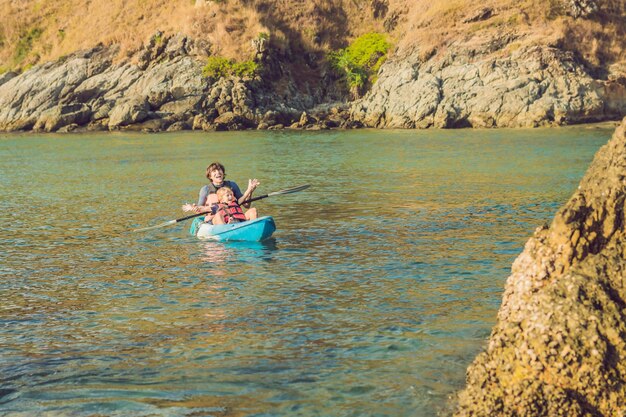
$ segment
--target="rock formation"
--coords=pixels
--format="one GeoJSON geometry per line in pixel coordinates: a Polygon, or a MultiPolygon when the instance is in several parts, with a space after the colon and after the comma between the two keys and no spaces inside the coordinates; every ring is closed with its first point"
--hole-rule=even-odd
{"type": "Polygon", "coordinates": [[[450,46],[449,50],[441,56],[426,60],[420,58],[421,51],[417,50],[407,57],[396,58],[381,68],[378,81],[363,99],[353,104],[351,112],[353,118],[367,126],[386,128],[515,127],[533,127],[552,124],[559,125],[621,118],[626,112],[626,81],[597,80],[570,54],[550,46],[532,46],[515,50],[516,35],[510,34],[496,39],[485,39],[483,43],[471,45],[460,42],[450,46]],[[511,53],[497,54],[506,47],[511,48],[511,53]]]}
{"type": "Polygon", "coordinates": [[[574,195],[556,215],[551,225],[537,230],[513,265],[511,275],[508,279],[497,323],[491,334],[487,349],[477,357],[468,370],[466,388],[459,397],[458,417],[471,416],[621,416],[626,414],[626,118],[609,142],[599,150],[574,195]]]}
{"type": "Polygon", "coordinates": [[[600,10],[596,0],[564,0],[564,5],[566,8],[568,14],[576,18],[584,17],[588,17],[600,10]]]}
{"type": "MultiPolygon", "coordinates": [[[[626,16],[623,4],[596,0],[560,0],[549,3],[543,13],[548,15],[530,19],[524,8],[513,4],[476,8],[468,4],[440,4],[431,8],[444,30],[437,33],[437,23],[410,13],[410,1],[370,0],[367,15],[382,30],[393,31],[399,40],[389,59],[381,67],[376,81],[368,75],[364,87],[374,83],[369,93],[352,103],[349,90],[363,92],[348,80],[366,76],[356,71],[349,75],[333,68],[325,55],[344,47],[350,36],[346,26],[351,18],[342,6],[329,1],[325,6],[292,0],[278,6],[290,11],[290,19],[314,22],[312,27],[293,26],[288,32],[271,1],[249,2],[256,16],[291,40],[285,43],[263,31],[249,42],[252,58],[263,74],[253,79],[236,77],[213,80],[201,75],[208,56],[215,52],[215,38],[167,35],[158,31],[145,45],[120,60],[117,46],[100,46],[31,68],[20,74],[10,72],[0,75],[0,131],[26,130],[51,131],[131,129],[149,131],[192,129],[212,130],[286,127],[304,129],[343,127],[412,128],[499,127],[535,127],[621,119],[626,113],[626,70],[621,33],[626,16]],[[551,28],[557,17],[568,22],[558,29],[551,28]],[[427,40],[450,32],[445,39],[427,40]],[[303,19],[307,13],[313,13],[313,19],[303,19]],[[584,49],[594,52],[585,57],[584,49]]],[[[205,17],[212,22],[217,9],[205,17]]]]}
{"type": "MultiPolygon", "coordinates": [[[[37,66],[22,74],[8,73],[0,78],[0,131],[32,130],[49,132],[54,131],[127,129],[149,131],[192,129],[217,130],[248,129],[263,125],[267,127],[278,125],[287,126],[301,119],[302,109],[312,107],[327,99],[322,91],[310,91],[305,95],[294,91],[284,97],[258,79],[222,78],[214,81],[202,76],[203,60],[197,58],[197,49],[201,47],[183,35],[166,37],[158,32],[145,47],[134,55],[135,61],[114,62],[115,48],[99,46],[91,50],[75,53],[59,61],[37,66]]],[[[336,117],[336,126],[346,125],[347,114],[336,117]]]]}

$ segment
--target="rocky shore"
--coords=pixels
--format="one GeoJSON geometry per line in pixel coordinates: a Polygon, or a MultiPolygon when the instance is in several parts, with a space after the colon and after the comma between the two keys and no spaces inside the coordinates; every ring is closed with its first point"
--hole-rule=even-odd
{"type": "Polygon", "coordinates": [[[378,81],[366,97],[352,105],[351,118],[367,126],[383,128],[404,128],[507,127],[534,127],[546,125],[560,125],[621,119],[626,113],[626,78],[597,79],[570,54],[551,46],[535,46],[515,49],[516,35],[508,34],[498,39],[486,39],[481,43],[468,44],[460,42],[451,46],[445,56],[426,60],[420,59],[420,51],[416,51],[407,57],[390,62],[381,69],[378,81]],[[512,52],[501,55],[496,52],[508,48],[512,52]]]}
{"type": "Polygon", "coordinates": [[[202,75],[203,59],[207,53],[201,46],[183,35],[164,37],[154,36],[144,49],[125,62],[113,62],[117,52],[116,48],[99,46],[93,49],[76,53],[57,61],[35,67],[19,75],[8,73],[0,77],[0,131],[24,131],[53,132],[115,130],[134,130],[151,132],[195,129],[206,130],[277,129],[286,127],[314,129],[351,126],[345,104],[332,105],[319,91],[308,91],[306,95],[292,90],[283,95],[278,94],[261,79],[223,78],[212,80],[202,75]],[[308,115],[312,108],[317,116],[308,115]],[[315,108],[324,101],[326,105],[315,108]]]}
{"type": "Polygon", "coordinates": [[[609,142],[599,150],[575,193],[554,218],[551,225],[537,229],[512,267],[512,275],[508,278],[497,323],[492,332],[486,350],[478,356],[468,370],[466,388],[460,395],[456,416],[622,416],[626,411],[626,118],[609,142]]]}
{"type": "Polygon", "coordinates": [[[183,35],[166,36],[158,34],[127,59],[117,62],[117,48],[100,46],[87,51],[78,52],[56,61],[34,67],[22,74],[6,73],[0,76],[0,131],[29,131],[56,132],[105,130],[136,130],[141,131],[275,129],[289,128],[302,129],[354,128],[363,127],[390,128],[525,127],[570,124],[621,119],[626,113],[626,77],[611,75],[601,79],[593,76],[588,69],[571,54],[554,47],[537,46],[515,49],[516,35],[512,34],[476,42],[451,44],[446,53],[425,58],[418,48],[407,55],[395,56],[382,66],[377,81],[362,99],[351,101],[347,92],[337,88],[337,79],[321,68],[317,78],[304,83],[260,44],[257,56],[270,61],[271,75],[253,78],[221,78],[214,80],[203,76],[202,69],[209,51],[206,46],[183,35]]]}

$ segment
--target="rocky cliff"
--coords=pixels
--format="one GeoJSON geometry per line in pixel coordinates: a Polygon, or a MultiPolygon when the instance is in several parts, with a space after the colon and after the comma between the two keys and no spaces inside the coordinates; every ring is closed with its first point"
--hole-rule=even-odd
{"type": "MultiPolygon", "coordinates": [[[[0,131],[26,130],[53,131],[112,129],[162,130],[205,129],[373,127],[382,128],[523,127],[621,119],[626,113],[626,4],[617,0],[568,0],[516,2],[508,0],[494,1],[479,9],[471,2],[438,0],[414,3],[407,0],[317,0],[312,2],[255,0],[197,1],[194,6],[181,0],[167,6],[182,13],[177,19],[167,19],[168,12],[155,2],[127,2],[117,8],[138,14],[136,19],[109,25],[113,42],[60,56],[51,52],[70,47],[66,32],[94,41],[99,35],[86,36],[81,20],[65,16],[68,27],[59,24],[67,10],[52,2],[43,9],[17,5],[13,31],[0,30],[0,56],[10,56],[14,66],[0,65],[0,71],[11,68],[25,72],[0,74],[0,131]],[[351,76],[367,78],[367,82],[357,89],[349,87],[349,76],[336,72],[329,58],[358,34],[381,31],[396,46],[374,80],[356,71],[351,76]],[[210,79],[201,74],[208,57],[221,57],[229,44],[232,53],[263,68],[260,77],[210,79]],[[144,31],[159,23],[182,32],[157,33],[139,46],[122,46],[126,25],[136,26],[144,31]],[[371,90],[355,102],[349,92],[361,94],[368,85],[371,90]],[[41,55],[59,58],[40,65],[41,55]],[[18,26],[20,15],[30,30],[18,26]]],[[[88,19],[113,17],[98,8],[88,19]]]]}
{"type": "MultiPolygon", "coordinates": [[[[302,113],[303,109],[312,107],[322,101],[320,90],[281,95],[258,79],[226,78],[212,80],[202,76],[203,61],[197,56],[206,56],[200,45],[182,35],[163,37],[155,37],[134,57],[137,62],[125,61],[114,64],[115,48],[100,46],[90,50],[73,54],[58,61],[35,67],[20,75],[6,76],[0,80],[0,130],[11,131],[19,130],[54,131],[127,129],[149,131],[194,129],[217,130],[295,126],[304,127],[318,121],[302,113]]],[[[336,109],[326,117],[324,124],[336,127],[346,123],[340,111],[336,109]]]]}
{"type": "Polygon", "coordinates": [[[291,80],[286,90],[278,91],[272,83],[259,79],[234,78],[213,80],[202,77],[202,52],[193,40],[181,35],[163,38],[158,46],[151,42],[137,54],[136,64],[129,61],[114,63],[115,48],[100,46],[90,50],[73,54],[61,60],[35,67],[19,75],[9,73],[0,78],[0,130],[66,131],[81,128],[92,130],[113,129],[133,129],[150,131],[192,129],[210,130],[282,127],[315,128],[364,126],[382,128],[525,127],[568,124],[616,119],[626,114],[626,79],[594,79],[572,55],[555,48],[539,46],[516,51],[504,57],[494,57],[492,52],[504,46],[491,40],[472,49],[460,47],[448,51],[445,56],[423,61],[417,52],[401,60],[395,59],[383,65],[373,89],[362,99],[351,103],[333,88],[332,79],[298,89],[291,80]]]}
{"type": "Polygon", "coordinates": [[[626,118],[612,138],[597,154],[575,193],[555,217],[551,225],[537,230],[513,265],[511,275],[507,281],[497,324],[493,330],[487,347],[468,369],[466,389],[460,395],[456,416],[622,416],[626,411],[626,118]]]}
{"type": "Polygon", "coordinates": [[[538,46],[525,47],[504,55],[494,53],[514,43],[517,37],[509,34],[500,38],[485,39],[481,44],[454,43],[443,56],[422,61],[419,50],[403,59],[396,59],[381,68],[378,81],[367,96],[352,106],[352,118],[367,126],[384,128],[517,127],[534,127],[544,125],[557,125],[619,119],[626,113],[626,79],[600,79],[593,77],[580,61],[571,54],[554,47],[538,46]]]}
{"type": "Polygon", "coordinates": [[[416,16],[404,29],[412,28],[417,37],[411,43],[406,36],[400,48],[381,69],[376,83],[365,97],[351,105],[351,117],[367,126],[388,128],[509,127],[528,127],[569,124],[605,120],[620,120],[626,113],[626,70],[623,40],[623,29],[626,23],[626,3],[609,0],[563,0],[525,7],[521,4],[487,3],[475,9],[450,6],[439,15],[439,24],[432,23],[431,9],[424,9],[424,17],[416,16]],[[600,45],[604,39],[611,44],[600,45]]]}

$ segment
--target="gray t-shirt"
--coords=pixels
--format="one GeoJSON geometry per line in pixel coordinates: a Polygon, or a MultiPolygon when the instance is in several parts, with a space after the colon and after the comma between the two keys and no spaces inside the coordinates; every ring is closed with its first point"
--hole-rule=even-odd
{"type": "Polygon", "coordinates": [[[200,191],[197,206],[204,206],[209,194],[214,193],[223,186],[227,186],[231,188],[236,199],[239,200],[243,195],[237,184],[233,181],[224,181],[222,185],[218,186],[211,184],[211,187],[208,185],[203,186],[200,191]]]}

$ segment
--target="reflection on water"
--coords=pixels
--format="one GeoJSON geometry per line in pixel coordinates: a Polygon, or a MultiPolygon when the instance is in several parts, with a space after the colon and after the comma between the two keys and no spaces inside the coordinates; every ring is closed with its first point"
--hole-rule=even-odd
{"type": "Polygon", "coordinates": [[[463,384],[465,369],[480,348],[492,327],[510,265],[533,230],[548,220],[571,193],[596,149],[610,137],[609,129],[570,128],[547,130],[449,131],[261,132],[197,134],[59,136],[0,136],[0,203],[3,238],[0,242],[0,414],[5,415],[270,416],[429,416],[446,410],[447,398],[463,384]],[[247,178],[260,177],[264,193],[310,182],[310,190],[257,202],[260,211],[274,216],[278,227],[273,239],[260,243],[200,241],[186,234],[186,224],[136,234],[129,231],[181,216],[177,210],[184,201],[192,201],[203,182],[204,167],[215,158],[226,164],[229,177],[244,185],[247,178]]]}
{"type": "Polygon", "coordinates": [[[272,237],[261,242],[223,242],[209,241],[205,240],[201,241],[202,249],[201,260],[211,264],[212,269],[224,271],[225,275],[230,262],[244,262],[248,261],[257,262],[262,260],[271,261],[271,256],[273,252],[278,250],[276,239],[272,237]]]}

